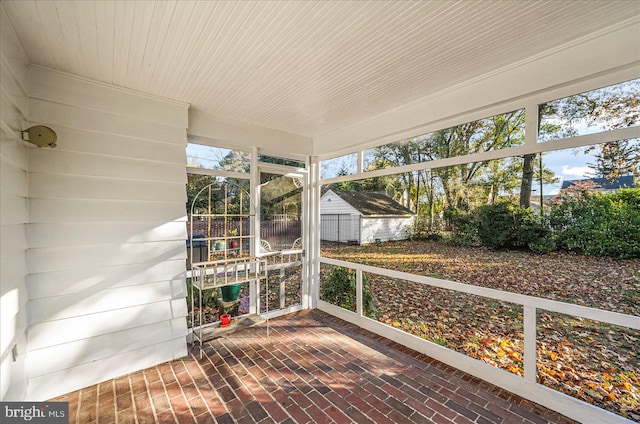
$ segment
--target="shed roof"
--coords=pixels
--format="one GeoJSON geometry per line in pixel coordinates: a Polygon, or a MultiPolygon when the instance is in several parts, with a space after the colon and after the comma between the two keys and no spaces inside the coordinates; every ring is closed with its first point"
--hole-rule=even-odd
{"type": "Polygon", "coordinates": [[[578,183],[592,182],[606,190],[611,190],[623,188],[635,188],[634,178],[631,174],[627,176],[621,176],[614,180],[610,180],[606,178],[596,178],[576,180],[565,180],[562,185],[562,189],[565,189],[578,183]]]}
{"type": "Polygon", "coordinates": [[[348,203],[364,215],[399,215],[397,216],[413,215],[413,212],[382,192],[364,192],[350,191],[330,190],[342,199],[348,203]]]}

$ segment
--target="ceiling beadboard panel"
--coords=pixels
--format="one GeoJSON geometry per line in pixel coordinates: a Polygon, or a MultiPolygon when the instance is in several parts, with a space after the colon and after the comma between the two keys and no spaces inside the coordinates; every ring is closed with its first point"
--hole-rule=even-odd
{"type": "Polygon", "coordinates": [[[15,28],[30,62],[134,90],[190,103],[192,107],[217,117],[311,137],[322,135],[576,40],[603,29],[640,17],[640,1],[559,0],[539,1],[318,1],[247,1],[228,2],[204,1],[57,1],[2,0],[2,4],[15,28]]]}

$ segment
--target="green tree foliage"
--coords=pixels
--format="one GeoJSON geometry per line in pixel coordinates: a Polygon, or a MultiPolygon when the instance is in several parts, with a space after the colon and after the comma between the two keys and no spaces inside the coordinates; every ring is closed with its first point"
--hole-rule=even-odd
{"type": "Polygon", "coordinates": [[[241,195],[243,199],[242,205],[245,213],[250,204],[250,197],[248,193],[249,187],[249,179],[218,178],[206,175],[192,174],[188,174],[186,189],[187,193],[187,212],[190,213],[193,204],[195,213],[206,213],[210,210],[213,213],[222,214],[225,210],[225,195],[227,202],[227,213],[240,213],[240,199],[241,195]]]}
{"type": "Polygon", "coordinates": [[[250,153],[246,152],[236,151],[229,151],[223,158],[219,159],[219,167],[228,171],[241,172],[246,173],[250,172],[250,164],[251,158],[250,153]]]}
{"type": "Polygon", "coordinates": [[[640,143],[636,140],[620,140],[617,141],[605,143],[587,148],[587,151],[591,151],[596,150],[595,162],[587,164],[591,170],[594,177],[605,178],[614,182],[619,176],[632,175],[636,176],[640,175],[640,143]]]}
{"type": "MultiPolygon", "coordinates": [[[[520,110],[468,123],[437,132],[424,137],[424,156],[432,160],[490,151],[522,144],[524,140],[524,110],[520,110]]],[[[493,161],[474,162],[444,168],[434,169],[433,173],[442,188],[446,206],[468,210],[475,205],[486,203],[489,197],[495,198],[498,192],[510,191],[512,187],[513,175],[518,173],[522,166],[510,158],[493,161]]]]}
{"type": "MultiPolygon", "coordinates": [[[[432,222],[435,215],[445,209],[469,210],[482,204],[494,202],[501,193],[511,193],[518,189],[522,167],[522,160],[518,158],[507,158],[490,161],[472,162],[466,164],[397,174],[387,186],[393,189],[393,197],[432,222]]],[[[369,166],[369,170],[408,165],[504,148],[522,144],[524,140],[524,110],[519,110],[471,122],[406,140],[381,146],[372,150],[373,158],[369,166]]]]}
{"type": "MultiPolygon", "coordinates": [[[[241,190],[249,191],[249,180],[247,174],[247,179],[225,178],[189,173],[186,186],[187,198],[187,210],[190,214],[192,205],[195,199],[195,211],[203,213],[211,208],[213,213],[221,213],[220,208],[224,209],[224,185],[228,184],[227,196],[231,196],[229,204],[239,197],[241,190]],[[203,191],[208,185],[212,188],[203,191]]],[[[248,173],[250,165],[250,153],[212,147],[204,149],[206,157],[201,158],[197,155],[189,156],[189,162],[187,168],[223,169],[229,171],[248,173]]],[[[231,207],[239,209],[239,205],[231,207]]]]}
{"type": "MultiPolygon", "coordinates": [[[[206,175],[188,174],[186,190],[187,192],[187,211],[191,213],[191,208],[196,197],[204,188],[215,182],[215,178],[206,175]]],[[[201,210],[203,211],[207,209],[208,205],[208,201],[206,195],[199,196],[194,206],[195,211],[201,210]]]]}
{"type": "Polygon", "coordinates": [[[297,219],[301,219],[302,207],[301,203],[302,199],[302,184],[293,177],[283,176],[279,174],[261,173],[261,216],[265,219],[277,214],[285,214],[293,216],[297,219]]]}
{"type": "Polygon", "coordinates": [[[353,180],[342,182],[334,183],[329,186],[331,189],[343,191],[350,191],[381,192],[390,193],[393,198],[394,190],[394,184],[395,180],[391,177],[378,177],[376,178],[369,178],[358,180],[353,180]]]}
{"type": "Polygon", "coordinates": [[[539,139],[543,141],[570,137],[599,130],[609,130],[640,125],[640,78],[622,83],[563,98],[543,104],[539,106],[539,139]]]}

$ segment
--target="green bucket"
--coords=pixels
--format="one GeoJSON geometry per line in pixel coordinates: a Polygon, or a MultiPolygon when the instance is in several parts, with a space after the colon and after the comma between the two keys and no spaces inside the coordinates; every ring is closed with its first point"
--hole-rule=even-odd
{"type": "Polygon", "coordinates": [[[234,284],[236,285],[225,286],[221,287],[222,295],[222,300],[226,302],[233,301],[237,300],[241,289],[241,284],[234,284]]]}

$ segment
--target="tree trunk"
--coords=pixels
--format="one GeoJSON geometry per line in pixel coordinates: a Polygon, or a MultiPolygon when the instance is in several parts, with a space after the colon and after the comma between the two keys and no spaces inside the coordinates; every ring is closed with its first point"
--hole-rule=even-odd
{"type": "Polygon", "coordinates": [[[535,154],[528,154],[524,155],[524,159],[522,177],[521,187],[520,192],[520,201],[519,203],[521,207],[530,208],[531,193],[532,189],[533,175],[534,162],[535,154]]]}

